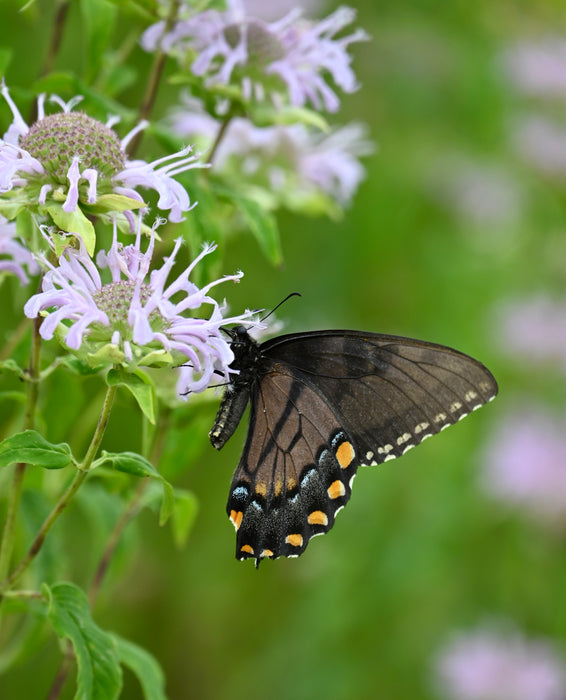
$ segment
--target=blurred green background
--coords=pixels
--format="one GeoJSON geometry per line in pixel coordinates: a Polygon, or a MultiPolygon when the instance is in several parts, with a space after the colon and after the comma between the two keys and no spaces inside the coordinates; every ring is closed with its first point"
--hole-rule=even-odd
{"type": "MultiPolygon", "coordinates": [[[[235,312],[246,307],[272,307],[292,290],[303,296],[289,302],[278,312],[288,331],[329,327],[357,328],[413,336],[453,346],[487,363],[501,385],[497,401],[397,461],[359,472],[352,499],[329,536],[314,540],[301,559],[265,561],[259,569],[234,559],[235,536],[224,510],[231,476],[244,440],[243,426],[220,454],[206,444],[217,403],[199,405],[177,448],[177,483],[197,494],[200,510],[186,550],[176,550],[168,529],[160,530],[153,513],[145,512],[127,534],[135,554],[117,557],[111,584],[103,590],[94,615],[100,625],[146,646],[163,664],[170,698],[375,699],[436,699],[432,675],[433,657],[454,629],[469,628],[490,617],[511,619],[526,633],[550,638],[563,653],[566,646],[566,566],[563,531],[546,529],[488,497],[478,485],[484,447],[496,423],[520,396],[536,397],[564,416],[564,376],[551,368],[532,368],[513,361],[499,347],[493,313],[500,302],[544,291],[563,296],[566,253],[566,197],[561,182],[540,176],[512,148],[513,122],[537,104],[516,92],[502,69],[502,53],[516,41],[566,34],[564,2],[390,0],[357,2],[358,24],[370,33],[373,41],[353,47],[361,91],[344,98],[338,121],[366,121],[379,150],[365,161],[367,177],[342,222],[279,215],[285,263],[281,269],[270,267],[250,235],[228,241],[224,272],[242,268],[246,276],[236,288],[224,289],[235,312]],[[470,168],[480,181],[480,195],[473,214],[464,202],[470,168]],[[511,202],[501,206],[491,182],[493,172],[511,189],[511,202]],[[497,204],[481,204],[493,194],[497,204]]],[[[2,44],[11,44],[15,55],[6,76],[10,86],[31,86],[41,64],[54,3],[42,1],[29,11],[17,13],[19,3],[2,1],[2,44]]],[[[55,640],[5,674],[0,683],[1,698],[45,698],[60,656],[55,640]]],[[[106,440],[108,449],[123,448],[122,435],[138,430],[130,400],[120,396],[106,440]]],[[[80,69],[81,16],[74,6],[57,67],[80,69]]],[[[71,513],[76,549],[64,553],[68,560],[81,562],[85,536],[103,526],[101,513],[91,518],[71,513]]],[[[119,99],[136,109],[150,57],[135,50],[139,78],[119,99]]],[[[71,380],[59,379],[68,403],[65,421],[74,404],[71,380]]],[[[141,697],[135,681],[128,677],[123,698],[141,697]]],[[[165,87],[161,105],[174,100],[175,90],[165,87]]],[[[20,299],[15,285],[4,284],[2,292],[20,299]]],[[[1,107],[2,130],[9,124],[9,112],[1,107]]]]}

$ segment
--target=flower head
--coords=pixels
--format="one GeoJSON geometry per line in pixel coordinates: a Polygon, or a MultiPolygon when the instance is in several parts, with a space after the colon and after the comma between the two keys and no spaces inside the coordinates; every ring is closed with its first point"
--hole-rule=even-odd
{"type": "Polygon", "coordinates": [[[563,700],[566,694],[566,667],[557,652],[549,642],[537,639],[528,639],[516,631],[486,626],[482,629],[456,635],[439,654],[436,665],[437,680],[442,696],[454,700],[563,700]]]}
{"type": "Polygon", "coordinates": [[[204,79],[207,85],[222,84],[240,85],[244,99],[262,101],[267,94],[278,104],[283,94],[292,106],[302,106],[308,103],[315,108],[335,112],[339,107],[339,97],[326,80],[329,74],[335,85],[347,93],[354,92],[358,86],[348,52],[349,44],[368,39],[368,35],[359,29],[348,35],[337,38],[338,34],[355,19],[355,10],[343,6],[322,21],[310,22],[301,18],[301,9],[295,8],[278,21],[270,22],[247,14],[240,0],[227,0],[226,11],[207,10],[177,22],[170,32],[165,33],[165,22],[160,22],[147,29],[141,40],[143,48],[149,51],[159,48],[176,54],[183,62],[189,57],[193,74],[204,79]]]}
{"type": "Polygon", "coordinates": [[[499,344],[504,352],[510,357],[530,364],[535,363],[539,365],[553,365],[566,373],[566,303],[541,294],[527,299],[520,299],[503,303],[497,308],[494,321],[494,329],[499,338],[499,344]]]}
{"type": "MultiPolygon", "coordinates": [[[[242,172],[246,174],[244,186],[251,191],[261,187],[272,201],[298,209],[323,195],[342,207],[348,206],[365,174],[359,158],[373,152],[373,145],[367,137],[365,125],[353,123],[324,135],[300,124],[258,127],[245,118],[234,118],[229,124],[215,154],[213,172],[232,180],[237,187],[242,186],[242,172]]],[[[200,101],[184,96],[180,107],[174,110],[171,120],[173,129],[181,136],[195,141],[203,148],[210,147],[217,135],[221,123],[204,112],[200,101]]]]}
{"type": "Polygon", "coordinates": [[[487,445],[483,457],[482,483],[486,492],[503,502],[519,507],[536,520],[544,524],[563,527],[566,522],[566,439],[564,433],[564,417],[558,418],[544,408],[530,406],[518,409],[504,418],[496,428],[487,445]]]}
{"type": "Polygon", "coordinates": [[[182,221],[182,214],[192,208],[189,195],[173,176],[191,168],[207,166],[196,162],[199,156],[192,155],[190,148],[149,163],[141,160],[129,160],[125,150],[128,143],[139,130],[147,126],[146,122],[138,124],[121,142],[110,126],[117,121],[112,118],[105,124],[81,112],[71,111],[83,98],[77,97],[66,103],[57,96],[52,96],[50,101],[58,105],[62,112],[49,115],[45,113],[45,94],[38,97],[38,118],[31,126],[27,125],[10,95],[7,86],[2,82],[1,93],[12,111],[13,121],[0,144],[0,206],[14,215],[14,200],[43,214],[48,213],[56,219],[55,213],[60,207],[67,215],[83,207],[91,214],[106,213],[110,210],[123,211],[133,231],[135,222],[131,209],[146,208],[138,189],[154,189],[159,195],[158,208],[169,212],[170,221],[182,221]]]}
{"type": "Polygon", "coordinates": [[[0,216],[0,272],[15,274],[19,279],[22,285],[28,284],[28,274],[34,275],[39,272],[39,267],[32,254],[24,245],[17,240],[15,223],[6,221],[4,217],[0,216]]]}
{"type": "Polygon", "coordinates": [[[504,69],[514,85],[525,94],[538,97],[561,98],[566,97],[566,41],[563,37],[553,36],[536,41],[522,42],[510,47],[503,56],[504,69]]]}
{"type": "Polygon", "coordinates": [[[225,281],[238,281],[243,273],[226,276],[199,289],[189,278],[196,264],[215,249],[214,245],[206,246],[193,262],[173,281],[168,281],[181,243],[180,239],[176,241],[173,251],[160,268],[150,271],[154,239],[153,234],[145,253],[141,249],[140,227],[134,244],[123,247],[118,243],[115,226],[113,244],[108,252],[99,252],[96,263],[89,257],[81,243],[80,250],[68,248],[60,257],[58,268],[43,260],[48,269],[44,277],[42,291],[29,299],[24,308],[25,314],[32,319],[39,314],[46,315],[39,330],[43,338],[50,340],[57,331],[70,350],[81,351],[94,364],[105,362],[120,363],[127,367],[182,364],[177,387],[179,395],[207,389],[214,373],[228,381],[233,354],[227,339],[221,332],[221,326],[230,323],[254,324],[252,311],[230,318],[225,317],[225,303],[220,305],[208,294],[212,288],[225,281]],[[100,270],[107,269],[110,279],[104,282],[100,270]],[[211,309],[208,313],[200,309],[204,304],[211,309]]]}

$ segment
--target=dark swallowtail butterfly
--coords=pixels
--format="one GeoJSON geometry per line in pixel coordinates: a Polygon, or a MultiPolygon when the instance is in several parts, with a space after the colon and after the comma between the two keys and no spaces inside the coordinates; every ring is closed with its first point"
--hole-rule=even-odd
{"type": "Polygon", "coordinates": [[[244,326],[229,330],[234,358],[231,368],[238,371],[227,389],[209,437],[214,447],[220,450],[234,432],[249,401],[251,405],[248,433],[243,453],[233,478],[226,510],[237,531],[236,558],[255,558],[257,567],[262,558],[293,557],[303,554],[311,537],[329,532],[337,514],[350,498],[353,480],[360,465],[375,465],[397,457],[495,397],[498,387],[493,375],[480,362],[449,347],[402,337],[356,331],[330,330],[283,335],[258,345],[249,335],[244,326]]]}

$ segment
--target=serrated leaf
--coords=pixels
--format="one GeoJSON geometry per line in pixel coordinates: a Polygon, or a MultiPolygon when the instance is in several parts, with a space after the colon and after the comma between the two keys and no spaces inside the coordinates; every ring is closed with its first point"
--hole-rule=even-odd
{"type": "Polygon", "coordinates": [[[175,502],[171,520],[174,541],[177,547],[181,548],[185,546],[198,512],[198,501],[195,495],[189,491],[175,488],[174,493],[175,502]]]}
{"type": "Polygon", "coordinates": [[[85,593],[72,583],[58,583],[51,586],[44,584],[42,590],[49,600],[48,618],[58,636],[71,642],[77,662],[77,688],[75,696],[76,700],[112,700],[119,697],[122,687],[122,675],[116,643],[112,635],[104,631],[93,621],[85,593]]]}
{"type": "Polygon", "coordinates": [[[64,232],[78,234],[84,242],[87,251],[90,256],[93,256],[96,243],[96,233],[93,225],[78,206],[73,212],[65,212],[60,204],[56,202],[51,202],[43,208],[51,217],[56,225],[60,227],[64,232]]]}
{"type": "Polygon", "coordinates": [[[172,486],[155,468],[147,459],[136,453],[128,451],[117,453],[110,453],[103,450],[100,458],[97,459],[93,467],[97,467],[108,463],[117,471],[139,477],[148,477],[156,479],[161,482],[163,488],[162,501],[159,520],[159,525],[164,525],[173,513],[175,504],[174,491],[172,486]]]}
{"type": "Polygon", "coordinates": [[[168,700],[165,691],[165,677],[161,668],[155,657],[146,650],[139,646],[115,634],[112,634],[119,658],[121,663],[130,669],[139,680],[145,700],[168,700]]]}
{"type": "Polygon", "coordinates": [[[43,467],[49,469],[58,469],[66,467],[74,462],[71,450],[67,443],[53,444],[47,441],[41,434],[34,430],[27,430],[9,437],[0,443],[0,466],[5,466],[15,463],[25,463],[43,467]]]}
{"type": "Polygon", "coordinates": [[[123,385],[131,392],[145,416],[152,424],[155,424],[155,395],[153,383],[147,375],[139,370],[132,373],[128,372],[122,368],[114,368],[109,371],[107,375],[107,382],[109,386],[119,385],[123,385]]]}

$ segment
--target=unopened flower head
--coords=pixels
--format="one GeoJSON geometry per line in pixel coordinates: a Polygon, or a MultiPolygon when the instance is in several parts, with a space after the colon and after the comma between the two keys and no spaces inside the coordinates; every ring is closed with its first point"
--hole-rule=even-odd
{"type": "Polygon", "coordinates": [[[440,696],[449,700],[561,700],[566,696],[566,667],[558,652],[548,640],[526,638],[510,625],[493,624],[470,632],[462,632],[454,636],[438,654],[435,671],[440,696]]]}
{"type": "Polygon", "coordinates": [[[342,7],[321,21],[311,22],[302,18],[300,8],[295,8],[278,21],[269,22],[247,14],[241,0],[227,0],[226,11],[209,10],[190,15],[176,23],[171,31],[165,33],[165,22],[160,22],[147,29],[141,39],[142,47],[151,52],[157,48],[173,53],[184,63],[189,62],[192,74],[204,79],[206,85],[238,85],[244,99],[262,101],[268,96],[277,104],[305,105],[335,113],[339,107],[339,98],[327,80],[330,75],[335,86],[348,94],[359,88],[348,51],[349,44],[368,39],[368,35],[360,29],[344,36],[336,37],[340,32],[354,21],[356,13],[352,8],[342,7]]]}
{"type": "MultiPolygon", "coordinates": [[[[247,188],[251,193],[259,187],[274,204],[281,204],[298,210],[306,209],[323,196],[334,203],[332,208],[348,206],[365,174],[360,158],[373,152],[374,147],[367,137],[365,124],[353,123],[325,134],[299,124],[258,127],[245,118],[234,118],[229,124],[215,154],[213,165],[213,172],[233,181],[234,186],[247,188]]],[[[181,105],[173,111],[171,119],[172,127],[181,137],[195,140],[204,150],[213,144],[221,123],[206,113],[199,101],[183,95],[181,105]]]]}
{"type": "Polygon", "coordinates": [[[175,280],[168,282],[182,240],[177,240],[171,254],[158,269],[150,270],[154,245],[153,234],[145,253],[141,249],[141,236],[139,228],[135,244],[123,247],[118,243],[115,226],[113,244],[108,252],[99,252],[96,263],[90,258],[82,244],[79,250],[69,248],[61,255],[57,268],[43,261],[48,269],[44,277],[42,291],[29,299],[24,308],[27,317],[45,316],[39,329],[42,338],[51,339],[56,333],[68,348],[85,357],[94,366],[107,363],[120,364],[131,369],[139,366],[180,366],[177,388],[179,395],[202,391],[208,387],[214,374],[220,383],[229,381],[230,365],[233,359],[228,336],[221,331],[222,326],[232,323],[255,325],[252,311],[233,317],[225,317],[226,304],[221,305],[208,294],[212,288],[225,281],[238,282],[243,273],[226,276],[199,289],[189,278],[196,264],[217,247],[209,244],[175,280]],[[101,270],[107,270],[108,281],[103,281],[101,270]]]}
{"type": "Polygon", "coordinates": [[[158,193],[158,208],[169,212],[169,219],[174,222],[181,221],[184,213],[192,207],[188,192],[172,177],[190,168],[207,166],[197,162],[199,155],[193,155],[190,148],[149,163],[141,160],[129,160],[125,150],[129,142],[147,123],[141,122],[121,141],[111,127],[117,121],[113,117],[105,124],[81,112],[71,110],[83,99],[78,96],[66,103],[55,95],[49,99],[60,107],[61,112],[47,115],[45,111],[46,95],[39,95],[37,106],[38,119],[30,126],[23,119],[5,84],[2,81],[1,92],[12,112],[13,121],[0,143],[0,209],[12,219],[23,206],[44,215],[48,214],[59,224],[57,212],[69,214],[81,209],[90,214],[105,214],[111,211],[123,212],[134,232],[135,220],[133,210],[147,207],[138,189],[152,189],[158,193]]]}

